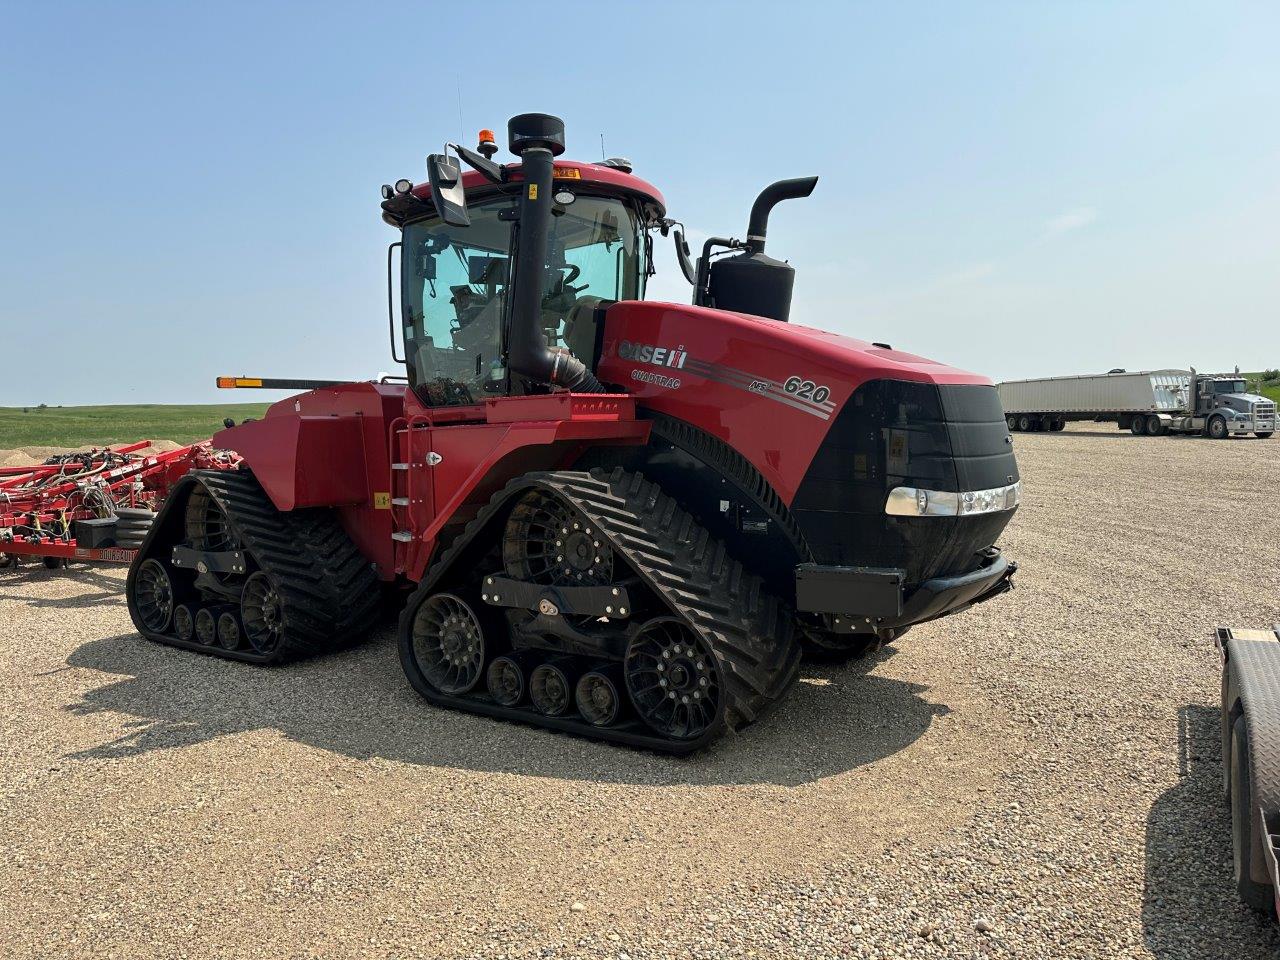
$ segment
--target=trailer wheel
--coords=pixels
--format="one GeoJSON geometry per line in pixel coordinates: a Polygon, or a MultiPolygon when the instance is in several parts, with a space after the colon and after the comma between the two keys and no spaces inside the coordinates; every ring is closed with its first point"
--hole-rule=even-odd
{"type": "Polygon", "coordinates": [[[1228,434],[1227,424],[1225,418],[1219,415],[1215,415],[1209,419],[1207,426],[1207,433],[1210,438],[1219,440],[1227,438],[1228,434]]]}
{"type": "Polygon", "coordinates": [[[1259,439],[1268,439],[1273,436],[1273,431],[1266,431],[1264,432],[1256,432],[1255,437],[1259,439]]]}
{"type": "Polygon", "coordinates": [[[1006,420],[1008,429],[1011,431],[1016,430],[1018,421],[1017,417],[1013,415],[1007,415],[1006,420]]]}
{"type": "Polygon", "coordinates": [[[1025,432],[1031,430],[1031,420],[1025,413],[1018,418],[1017,425],[1018,430],[1025,432]]]}
{"type": "Polygon", "coordinates": [[[1130,431],[1135,435],[1142,435],[1145,430],[1145,417],[1135,416],[1130,420],[1130,431]]]}
{"type": "Polygon", "coordinates": [[[1145,423],[1145,431],[1148,436],[1157,436],[1162,435],[1165,431],[1164,423],[1158,416],[1153,414],[1147,417],[1145,423]]]}
{"type": "Polygon", "coordinates": [[[1269,912],[1274,911],[1274,894],[1271,886],[1259,883],[1252,879],[1255,856],[1260,850],[1260,838],[1256,836],[1251,800],[1251,781],[1249,761],[1249,739],[1245,716],[1236,719],[1232,729],[1230,767],[1233,860],[1237,891],[1243,902],[1256,909],[1269,912]]]}
{"type": "Polygon", "coordinates": [[[1065,428],[1065,421],[1060,419],[1054,419],[1051,424],[1051,430],[1057,432],[1063,431],[1065,428]]]}

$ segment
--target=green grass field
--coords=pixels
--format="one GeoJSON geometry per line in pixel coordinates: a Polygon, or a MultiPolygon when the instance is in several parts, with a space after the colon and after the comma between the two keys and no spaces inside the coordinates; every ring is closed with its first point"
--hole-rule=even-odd
{"type": "Polygon", "coordinates": [[[1262,381],[1262,374],[1258,372],[1242,374],[1250,381],[1250,388],[1280,405],[1280,380],[1262,381]]]}
{"type": "Polygon", "coordinates": [[[269,404],[263,403],[216,405],[160,405],[81,406],[33,408],[24,413],[22,408],[0,407],[0,449],[42,445],[70,447],[111,444],[144,439],[163,439],[186,443],[207,438],[220,429],[224,418],[230,417],[238,422],[247,417],[260,417],[269,404]]]}

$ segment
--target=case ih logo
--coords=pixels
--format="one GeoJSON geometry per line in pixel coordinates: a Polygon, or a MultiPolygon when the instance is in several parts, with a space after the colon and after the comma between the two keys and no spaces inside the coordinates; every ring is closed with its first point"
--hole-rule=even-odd
{"type": "Polygon", "coordinates": [[[683,368],[688,354],[681,345],[674,348],[632,342],[623,339],[618,346],[618,355],[621,359],[650,364],[662,367],[683,368]]]}

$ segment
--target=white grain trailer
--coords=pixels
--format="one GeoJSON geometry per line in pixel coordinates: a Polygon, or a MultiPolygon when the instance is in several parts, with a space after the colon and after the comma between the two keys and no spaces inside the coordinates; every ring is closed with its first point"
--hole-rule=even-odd
{"type": "Polygon", "coordinates": [[[1059,377],[1004,382],[997,385],[1010,430],[1062,430],[1068,421],[1116,422],[1121,429],[1152,436],[1168,433],[1201,433],[1218,439],[1252,433],[1261,438],[1270,437],[1275,430],[1276,404],[1267,398],[1248,393],[1246,381],[1237,375],[1205,376],[1190,370],[1169,369],[1135,372],[1116,371],[1106,374],[1059,377]]]}

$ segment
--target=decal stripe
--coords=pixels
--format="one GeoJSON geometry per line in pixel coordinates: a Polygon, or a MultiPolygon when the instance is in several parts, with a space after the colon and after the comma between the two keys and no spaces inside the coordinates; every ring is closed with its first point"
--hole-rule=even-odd
{"type": "Polygon", "coordinates": [[[819,417],[828,421],[836,405],[831,402],[817,403],[786,392],[782,385],[768,378],[755,376],[735,368],[709,363],[691,358],[686,363],[684,369],[709,379],[776,401],[819,417]],[[767,384],[769,389],[764,392],[750,389],[753,383],[767,384]]]}
{"type": "Polygon", "coordinates": [[[813,404],[800,399],[783,391],[771,389],[765,392],[750,390],[751,382],[771,383],[765,378],[753,377],[734,369],[704,363],[690,359],[685,366],[685,370],[701,377],[733,387],[763,398],[773,400],[819,418],[825,421],[830,419],[830,412],[813,404]]]}
{"type": "Polygon", "coordinates": [[[799,402],[827,412],[833,412],[835,408],[834,402],[828,401],[821,402],[809,400],[792,393],[787,392],[784,385],[767,377],[757,376],[735,368],[712,364],[698,360],[689,360],[686,365],[686,369],[695,368],[704,369],[741,378],[745,385],[757,382],[768,384],[774,392],[799,402]]]}

